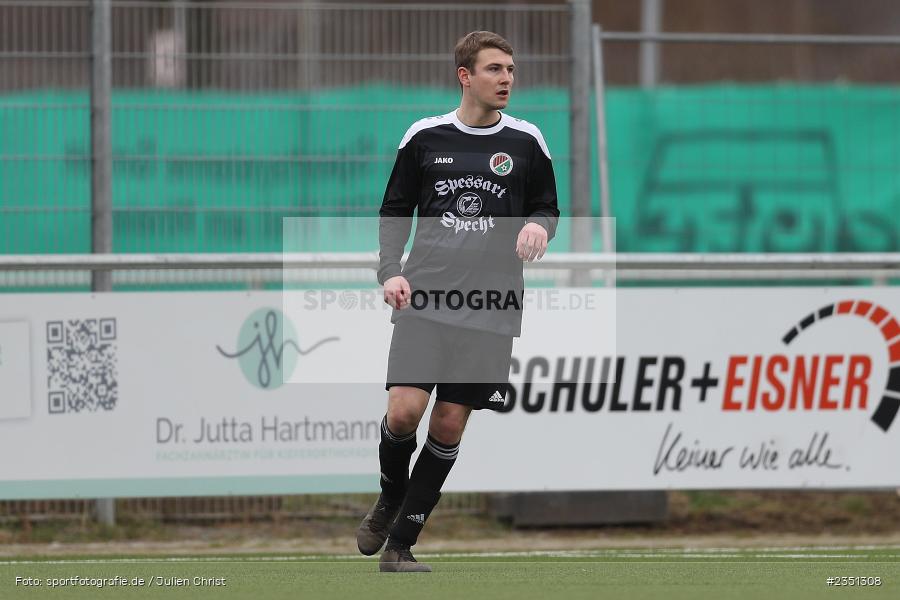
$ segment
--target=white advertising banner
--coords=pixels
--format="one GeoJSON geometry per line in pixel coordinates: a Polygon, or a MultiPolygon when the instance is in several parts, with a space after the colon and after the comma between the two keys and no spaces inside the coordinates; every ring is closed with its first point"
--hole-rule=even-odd
{"type": "MultiPolygon", "coordinates": [[[[526,306],[522,337],[515,344],[505,411],[473,413],[446,491],[605,490],[688,488],[839,488],[900,486],[900,470],[889,457],[900,454],[900,324],[900,290],[889,288],[680,289],[556,290],[554,310],[526,306]]],[[[366,291],[353,294],[328,292],[340,310],[307,310],[311,298],[301,292],[224,292],[0,295],[0,498],[83,497],[377,491],[379,423],[387,405],[384,378],[392,326],[383,307],[364,310],[366,291]]],[[[418,432],[421,448],[428,417],[418,432]]]]}

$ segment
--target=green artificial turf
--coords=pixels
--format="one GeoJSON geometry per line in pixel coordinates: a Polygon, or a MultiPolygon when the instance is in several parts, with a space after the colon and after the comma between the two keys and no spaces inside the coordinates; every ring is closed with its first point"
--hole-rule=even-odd
{"type": "Polygon", "coordinates": [[[0,560],[0,598],[227,598],[261,600],[280,598],[336,599],[341,598],[401,598],[439,600],[447,598],[524,600],[552,598],[664,598],[671,600],[754,598],[900,598],[900,548],[850,549],[823,549],[691,551],[613,550],[585,552],[420,555],[419,559],[434,566],[431,574],[378,574],[377,560],[352,557],[306,556],[164,557],[27,558],[0,560]],[[144,586],[68,586],[49,589],[49,579],[70,577],[109,578],[144,578],[144,586]],[[827,577],[881,577],[881,586],[827,586],[827,577]],[[223,578],[226,586],[203,586],[194,584],[194,577],[223,578]],[[16,585],[16,576],[38,578],[44,583],[40,587],[16,585]],[[187,586],[161,585],[157,577],[187,579],[187,586]]]}

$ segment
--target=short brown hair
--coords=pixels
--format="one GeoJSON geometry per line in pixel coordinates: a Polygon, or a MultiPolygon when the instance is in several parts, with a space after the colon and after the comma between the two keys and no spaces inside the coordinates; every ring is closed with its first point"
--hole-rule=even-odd
{"type": "Polygon", "coordinates": [[[475,62],[478,54],[482,49],[489,48],[496,48],[512,56],[513,54],[513,49],[509,42],[501,36],[495,33],[487,31],[473,31],[461,38],[457,43],[455,49],[455,59],[457,68],[464,67],[471,72],[474,71],[475,62]]]}

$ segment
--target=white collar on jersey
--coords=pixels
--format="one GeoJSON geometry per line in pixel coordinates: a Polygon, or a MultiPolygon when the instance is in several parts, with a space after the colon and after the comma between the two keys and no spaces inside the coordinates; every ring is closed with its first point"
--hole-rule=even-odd
{"type": "Polygon", "coordinates": [[[473,127],[466,125],[458,118],[456,109],[447,115],[452,123],[462,132],[475,135],[490,135],[498,132],[506,126],[508,117],[504,113],[500,112],[501,118],[496,124],[490,127],[473,127]]]}

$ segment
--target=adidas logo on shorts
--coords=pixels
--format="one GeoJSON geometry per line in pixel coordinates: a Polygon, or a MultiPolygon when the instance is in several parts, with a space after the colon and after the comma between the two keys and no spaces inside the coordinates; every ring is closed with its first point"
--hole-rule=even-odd
{"type": "Polygon", "coordinates": [[[423,514],[410,514],[412,515],[407,515],[407,519],[419,524],[424,524],[425,520],[425,515],[423,514]]]}
{"type": "Polygon", "coordinates": [[[505,399],[500,395],[499,391],[495,391],[491,397],[490,396],[489,402],[505,403],[505,399]]]}

